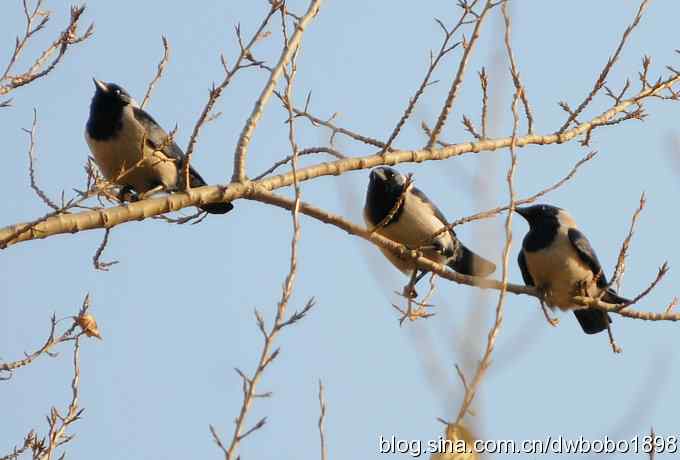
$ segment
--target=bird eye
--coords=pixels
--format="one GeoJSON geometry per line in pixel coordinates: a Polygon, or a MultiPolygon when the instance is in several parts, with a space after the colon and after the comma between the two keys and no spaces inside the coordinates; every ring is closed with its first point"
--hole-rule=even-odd
{"type": "Polygon", "coordinates": [[[116,89],[115,92],[116,95],[121,95],[121,91],[118,89],[116,89]]]}

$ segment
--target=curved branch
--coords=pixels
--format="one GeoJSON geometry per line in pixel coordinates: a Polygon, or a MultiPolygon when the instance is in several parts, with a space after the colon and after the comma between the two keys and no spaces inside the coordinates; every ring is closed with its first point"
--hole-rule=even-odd
{"type": "Polygon", "coordinates": [[[250,141],[257,125],[263,113],[264,108],[274,91],[277,81],[284,71],[285,67],[297,51],[306,27],[318,13],[320,8],[321,0],[312,0],[312,1],[305,15],[298,21],[295,32],[284,48],[278,63],[271,73],[270,77],[260,96],[255,103],[253,110],[246,123],[242,131],[238,141],[234,157],[234,166],[232,182],[242,182],[246,180],[245,162],[250,141]]]}
{"type": "MultiPolygon", "coordinates": [[[[502,290],[519,295],[527,295],[539,299],[543,298],[541,293],[533,287],[510,283],[505,284],[496,280],[465,275],[449,270],[444,266],[420,256],[418,251],[411,250],[400,244],[388,239],[361,226],[355,224],[340,216],[328,212],[304,202],[300,202],[299,212],[327,224],[332,225],[345,231],[349,234],[360,237],[392,252],[403,259],[411,259],[420,270],[433,272],[438,276],[457,283],[484,289],[502,290]]],[[[587,306],[596,308],[630,318],[657,321],[680,321],[680,312],[673,313],[669,307],[664,313],[649,312],[633,310],[627,306],[622,309],[621,305],[610,304],[598,299],[577,296],[572,299],[575,305],[587,306]]],[[[261,188],[257,188],[245,198],[273,205],[284,209],[291,210],[295,204],[291,199],[271,193],[261,188]]]]}
{"type": "MultiPolygon", "coordinates": [[[[144,200],[116,207],[54,216],[32,223],[19,223],[0,229],[0,250],[19,242],[50,237],[54,235],[94,229],[110,228],[123,223],[143,219],[188,207],[220,202],[229,202],[241,198],[250,198],[256,188],[268,191],[292,185],[294,181],[294,174],[290,172],[257,181],[238,183],[232,183],[227,186],[206,186],[162,197],[144,200]]],[[[437,149],[405,150],[345,159],[304,168],[297,171],[297,181],[302,182],[326,175],[339,175],[348,171],[366,169],[381,165],[392,165],[407,162],[419,162],[445,159],[469,153],[489,152],[511,146],[512,138],[506,137],[451,145],[437,149]]],[[[652,97],[680,82],[680,73],[662,81],[619,103],[600,115],[565,132],[546,135],[528,135],[516,139],[516,146],[557,144],[567,142],[600,126],[606,125],[608,121],[631,105],[639,104],[642,99],[652,97]]]]}

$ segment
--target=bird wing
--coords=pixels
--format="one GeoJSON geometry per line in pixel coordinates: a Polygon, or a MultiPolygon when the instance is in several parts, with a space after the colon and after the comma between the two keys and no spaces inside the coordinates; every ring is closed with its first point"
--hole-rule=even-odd
{"type": "MultiPolygon", "coordinates": [[[[447,265],[459,273],[474,276],[487,276],[496,270],[496,265],[471,251],[462,244],[457,238],[456,234],[453,229],[449,229],[453,246],[446,248],[442,248],[442,254],[450,258],[447,265]]],[[[412,187],[412,193],[428,207],[442,226],[447,226],[448,222],[446,218],[439,208],[420,190],[416,187],[412,187]]]]}
{"type": "Polygon", "coordinates": [[[594,250],[585,235],[575,228],[570,228],[568,231],[568,237],[580,258],[592,271],[595,276],[597,276],[597,286],[601,288],[607,286],[608,283],[604,274],[600,263],[594,250]]]}
{"type": "MultiPolygon", "coordinates": [[[[411,190],[413,194],[417,197],[431,209],[433,213],[436,217],[442,224],[444,226],[448,225],[447,219],[437,206],[419,189],[416,187],[412,187],[411,190]]],[[[451,229],[451,233],[455,236],[455,234],[451,229]]]]}
{"type": "Polygon", "coordinates": [[[519,251],[518,260],[518,264],[520,268],[524,281],[527,286],[535,286],[534,281],[528,269],[525,255],[523,249],[519,251]]]}
{"type": "MultiPolygon", "coordinates": [[[[154,149],[160,151],[169,158],[177,161],[178,168],[183,167],[186,156],[180,147],[172,140],[168,139],[168,135],[164,129],[144,110],[137,107],[133,107],[133,113],[135,118],[142,126],[146,135],[146,142],[154,149]]],[[[196,188],[207,184],[197,171],[190,165],[189,169],[191,186],[196,188]]]]}

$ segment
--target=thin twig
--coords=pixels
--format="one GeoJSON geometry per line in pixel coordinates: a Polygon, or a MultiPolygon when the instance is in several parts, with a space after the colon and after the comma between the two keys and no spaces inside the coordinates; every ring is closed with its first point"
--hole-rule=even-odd
{"type": "Polygon", "coordinates": [[[482,139],[487,139],[488,127],[488,78],[484,67],[483,66],[479,74],[480,84],[482,91],[482,106],[481,121],[482,131],[481,133],[482,139]]]}
{"type": "MultiPolygon", "coordinates": [[[[33,222],[16,224],[0,229],[0,249],[19,242],[44,238],[63,233],[71,233],[98,228],[113,227],[122,223],[142,219],[199,204],[233,201],[240,198],[250,198],[257,188],[268,191],[292,185],[294,176],[290,173],[268,177],[257,182],[233,183],[228,186],[205,186],[191,194],[177,193],[112,208],[61,215],[57,218],[52,214],[33,222]]],[[[451,145],[442,148],[398,151],[392,151],[382,155],[370,155],[362,157],[350,157],[299,169],[297,177],[300,182],[328,175],[336,176],[352,170],[360,170],[382,165],[391,165],[407,162],[420,162],[445,159],[469,153],[489,152],[510,146],[511,138],[499,138],[451,145]]],[[[680,75],[673,75],[613,107],[596,117],[560,134],[538,135],[529,135],[516,138],[516,147],[532,145],[562,144],[603,125],[631,105],[640,104],[643,99],[653,97],[680,82],[680,75]]]]}
{"type": "Polygon", "coordinates": [[[154,87],[161,78],[166,66],[169,61],[170,57],[170,47],[168,42],[164,34],[161,38],[164,50],[162,58],[157,67],[157,71],[155,76],[150,82],[141,104],[140,108],[144,109],[144,108],[150,99],[154,87]]]}
{"type": "Polygon", "coordinates": [[[591,91],[577,108],[571,114],[566,121],[558,131],[558,133],[562,133],[566,131],[569,126],[576,118],[590,103],[599,90],[605,85],[607,76],[617,61],[626,43],[628,38],[631,33],[639,23],[645,10],[648,5],[650,0],[643,0],[640,5],[633,21],[625,30],[615,52],[608,60],[595,83],[591,91]]]}
{"type": "MultiPolygon", "coordinates": [[[[299,207],[300,212],[324,223],[335,226],[351,235],[357,236],[391,252],[403,259],[408,261],[421,270],[435,273],[440,277],[461,284],[486,289],[501,290],[505,285],[501,282],[493,279],[464,275],[448,269],[444,266],[424,257],[420,257],[418,252],[386,238],[377,233],[373,233],[361,226],[355,224],[340,216],[333,214],[304,202],[299,207]]],[[[628,308],[621,310],[619,305],[609,304],[601,300],[574,296],[572,300],[575,305],[590,306],[626,317],[644,319],[654,321],[680,321],[680,313],[669,312],[659,313],[634,311],[628,308]]],[[[245,198],[273,205],[288,210],[292,209],[294,204],[293,200],[270,192],[259,187],[245,198]]],[[[519,284],[507,283],[506,291],[520,295],[528,295],[539,299],[543,299],[543,294],[535,288],[519,284]]]]}
{"type": "Polygon", "coordinates": [[[87,40],[93,34],[94,24],[90,25],[82,35],[78,36],[77,31],[80,19],[85,10],[85,6],[72,6],[70,12],[70,20],[66,27],[55,41],[39,55],[33,63],[25,72],[15,75],[9,75],[20,54],[33,34],[42,29],[49,19],[49,13],[39,9],[43,0],[39,0],[33,12],[28,12],[27,5],[24,1],[24,10],[27,17],[26,33],[22,39],[17,39],[15,49],[5,70],[0,78],[0,97],[14,90],[46,75],[56,67],[65,55],[70,46],[87,40]],[[56,57],[48,64],[46,60],[57,51],[56,57]],[[34,22],[40,17],[40,22],[34,27],[34,22]]]}
{"type": "Polygon", "coordinates": [[[617,288],[618,289],[626,267],[625,261],[639,215],[642,211],[646,203],[646,200],[644,192],[640,195],[639,206],[632,216],[629,230],[627,235],[623,242],[617,259],[617,263],[611,280],[608,287],[610,287],[616,284],[617,288]]]}
{"type": "Polygon", "coordinates": [[[119,261],[115,260],[109,262],[105,261],[101,261],[101,257],[108,243],[109,236],[111,229],[107,227],[103,238],[93,257],[93,265],[96,270],[105,271],[109,271],[109,267],[119,263],[119,261]]]}
{"type": "MultiPolygon", "coordinates": [[[[334,149],[326,147],[313,147],[311,148],[303,149],[298,152],[298,157],[301,156],[320,153],[325,153],[329,155],[338,159],[343,159],[347,157],[338,151],[334,149]]],[[[278,168],[288,163],[293,159],[293,155],[289,155],[283,159],[275,162],[272,166],[262,173],[256,176],[253,180],[259,180],[265,177],[273,172],[278,168]]]]}
{"type": "Polygon", "coordinates": [[[320,408],[320,415],[318,421],[318,427],[320,439],[320,454],[321,460],[327,460],[327,451],[325,442],[324,427],[324,422],[326,414],[326,403],[324,395],[324,387],[320,378],[319,380],[319,391],[318,396],[320,408]]]}
{"type": "Polygon", "coordinates": [[[528,134],[533,134],[533,124],[534,122],[532,112],[528,100],[526,90],[521,81],[519,72],[515,60],[513,51],[511,45],[511,19],[508,10],[508,2],[503,2],[501,9],[504,18],[505,28],[504,42],[510,63],[510,69],[515,89],[520,95],[527,120],[527,128],[528,134]]]}
{"type": "Polygon", "coordinates": [[[491,364],[491,359],[495,344],[503,322],[504,314],[504,303],[508,285],[509,271],[509,258],[512,241],[512,219],[514,214],[515,204],[514,176],[517,166],[516,142],[519,126],[519,114],[517,108],[518,102],[521,97],[521,87],[514,95],[511,108],[514,120],[512,140],[510,147],[511,163],[506,176],[508,185],[509,201],[508,211],[505,223],[505,229],[506,239],[502,259],[502,277],[501,286],[496,307],[494,324],[488,334],[486,347],[472,380],[465,388],[465,394],[456,419],[455,424],[461,423],[463,418],[468,411],[476,395],[479,386],[488,368],[491,364]]]}
{"type": "Polygon", "coordinates": [[[56,408],[52,407],[50,414],[47,418],[50,427],[48,437],[47,435],[48,443],[43,453],[36,457],[40,460],[50,460],[56,449],[66,443],[73,439],[73,435],[66,435],[65,432],[68,427],[79,419],[84,409],[79,408],[79,392],[80,380],[79,357],[80,346],[78,337],[74,341],[73,363],[74,373],[71,385],[72,398],[67,409],[66,415],[62,416],[56,408]]]}
{"type": "Polygon", "coordinates": [[[56,205],[38,185],[36,175],[34,161],[35,163],[35,138],[37,123],[37,111],[34,107],[33,114],[33,119],[31,129],[23,129],[23,131],[29,134],[29,147],[28,151],[29,165],[29,173],[30,185],[38,197],[49,207],[54,210],[59,210],[59,206],[56,205]]]}
{"type": "Polygon", "coordinates": [[[362,143],[383,149],[386,149],[387,144],[376,139],[363,135],[357,133],[348,129],[336,126],[332,122],[338,114],[336,113],[331,116],[328,120],[323,120],[313,115],[308,112],[308,107],[307,104],[304,110],[293,108],[293,111],[296,117],[303,117],[308,119],[315,126],[323,126],[331,130],[331,137],[330,141],[333,146],[335,134],[341,134],[362,143]]]}
{"type": "MultiPolygon", "coordinates": [[[[283,71],[287,84],[285,98],[289,112],[289,139],[293,153],[293,158],[291,163],[294,177],[295,199],[291,212],[293,224],[293,236],[291,242],[291,250],[289,270],[285,279],[280,299],[277,306],[275,318],[270,331],[265,330],[264,320],[258,311],[255,312],[256,322],[264,337],[264,341],[258,364],[252,378],[247,377],[242,371],[237,370],[243,381],[243,399],[239,414],[236,419],[233,435],[228,447],[224,447],[215,430],[211,426],[211,432],[214,440],[223,451],[225,455],[225,460],[232,460],[236,454],[241,441],[248,436],[262,427],[266,422],[266,417],[261,419],[249,429],[244,428],[246,418],[254,399],[261,395],[256,394],[256,387],[265,370],[278,355],[279,349],[271,351],[276,337],[282,329],[295,323],[306,316],[315,303],[312,298],[302,310],[294,313],[286,320],[286,311],[292,293],[297,271],[297,264],[298,242],[300,238],[299,209],[301,195],[299,184],[297,180],[297,156],[299,149],[295,139],[294,120],[291,107],[292,93],[292,85],[296,70],[295,60],[298,53],[293,53],[290,60],[290,72],[286,67],[283,71]]],[[[282,23],[285,47],[291,46],[287,34],[285,13],[282,9],[282,23]]]]}
{"type": "Polygon", "coordinates": [[[240,51],[239,55],[230,69],[227,65],[224,56],[221,56],[221,61],[225,72],[225,76],[222,82],[216,86],[214,82],[209,92],[208,99],[194,126],[186,148],[186,159],[184,163],[183,172],[186,190],[190,189],[189,173],[189,169],[193,153],[201,130],[206,123],[214,118],[213,113],[213,108],[232,79],[239,71],[245,68],[258,66],[262,64],[253,58],[252,54],[252,50],[255,44],[265,36],[264,30],[273,16],[282,6],[282,2],[272,2],[268,12],[248,42],[245,46],[241,37],[241,32],[240,25],[236,25],[236,33],[240,47],[240,51]]]}
{"type": "Polygon", "coordinates": [[[0,363],[0,373],[6,372],[8,376],[0,376],[0,380],[4,380],[11,378],[11,374],[14,370],[31,364],[35,359],[44,354],[51,356],[57,356],[51,350],[56,346],[64,342],[70,341],[75,339],[74,333],[79,324],[78,319],[84,315],[88,314],[88,310],[91,304],[90,294],[86,294],[79,312],[77,316],[73,316],[73,322],[60,336],[55,336],[57,325],[61,320],[57,320],[54,313],[51,318],[51,325],[49,334],[43,346],[34,352],[26,355],[24,358],[13,362],[4,363],[0,363]]]}
{"type": "MultiPolygon", "coordinates": [[[[580,167],[581,166],[596,156],[597,152],[593,151],[577,162],[573,167],[568,174],[555,183],[548,187],[526,198],[515,200],[515,206],[520,206],[534,202],[539,198],[557,189],[573,178],[580,167]]],[[[479,212],[472,215],[460,218],[443,227],[422,242],[421,245],[426,244],[444,232],[452,230],[457,226],[465,224],[473,221],[490,218],[509,209],[509,205],[504,205],[488,210],[479,212]]]]}
{"type": "Polygon", "coordinates": [[[430,149],[434,147],[439,136],[445,124],[454,102],[462,85],[466,67],[475,45],[480,35],[481,27],[484,20],[491,9],[498,4],[491,0],[487,0],[481,12],[476,19],[475,26],[470,39],[467,43],[464,43],[464,51],[458,66],[457,72],[443,107],[431,135],[426,148],[430,149]]]}
{"type": "Polygon", "coordinates": [[[303,35],[306,28],[319,11],[321,0],[311,0],[309,8],[305,14],[296,25],[296,29],[287,46],[283,49],[278,62],[271,73],[268,81],[255,103],[252,111],[244,126],[238,141],[234,155],[234,167],[233,171],[232,182],[243,182],[246,178],[246,157],[250,143],[252,137],[268,101],[273,93],[278,80],[282,74],[283,70],[299,47],[303,35]]]}
{"type": "Polygon", "coordinates": [[[472,7],[478,0],[474,0],[472,6],[468,7],[464,7],[461,15],[456,25],[450,31],[446,28],[442,21],[435,19],[444,32],[444,39],[437,55],[433,58],[430,51],[430,64],[423,80],[413,96],[409,100],[407,107],[390,135],[381,153],[388,151],[391,147],[393,142],[399,134],[405,123],[411,116],[417,102],[426,89],[430,84],[430,80],[433,73],[444,56],[455,49],[461,42],[450,45],[449,44],[454,35],[465,23],[465,19],[470,15],[472,7]]]}

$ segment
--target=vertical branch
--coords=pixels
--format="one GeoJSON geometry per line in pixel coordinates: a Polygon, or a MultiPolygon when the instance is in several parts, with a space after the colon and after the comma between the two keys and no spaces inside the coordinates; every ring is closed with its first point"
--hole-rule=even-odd
{"type": "Polygon", "coordinates": [[[162,41],[164,49],[163,55],[161,60],[158,65],[156,74],[149,84],[147,90],[140,106],[143,110],[149,101],[153,90],[155,86],[162,76],[166,66],[169,61],[170,55],[170,47],[166,37],[162,35],[162,41]]]}
{"type": "MultiPolygon", "coordinates": [[[[495,345],[497,336],[502,325],[504,312],[504,302],[507,291],[509,271],[509,257],[512,240],[512,219],[515,207],[515,192],[513,179],[517,164],[516,143],[519,124],[519,115],[517,109],[517,104],[522,95],[516,92],[512,102],[512,110],[514,121],[511,145],[510,144],[511,164],[506,175],[510,199],[505,226],[506,241],[503,252],[502,263],[502,282],[495,313],[495,321],[488,335],[486,349],[470,385],[465,385],[465,394],[455,423],[459,424],[467,412],[476,394],[478,387],[491,363],[491,358],[495,345]]],[[[464,383],[466,382],[459,369],[458,371],[464,383]]]]}
{"type": "Polygon", "coordinates": [[[216,86],[214,84],[209,92],[209,97],[192,131],[186,150],[186,159],[184,162],[183,173],[185,186],[187,190],[190,188],[189,169],[193,153],[198,137],[203,126],[210,120],[216,117],[213,113],[213,108],[221,96],[223,91],[229,84],[236,73],[242,69],[260,64],[252,57],[252,49],[256,43],[263,35],[264,30],[267,25],[276,12],[281,7],[280,3],[272,2],[270,9],[249,41],[245,46],[241,37],[240,25],[236,25],[236,33],[240,47],[240,53],[232,67],[228,68],[224,56],[221,56],[221,61],[225,71],[225,76],[222,82],[216,86]],[[248,60],[248,64],[243,63],[248,60]]]}
{"type": "Polygon", "coordinates": [[[320,408],[320,414],[318,422],[318,426],[320,438],[320,446],[321,460],[327,460],[327,451],[325,442],[324,427],[324,423],[326,412],[326,403],[324,395],[324,387],[321,380],[319,380],[319,395],[318,393],[320,408]]]}
{"type": "Polygon", "coordinates": [[[56,211],[60,209],[47,195],[38,185],[36,177],[35,164],[34,166],[35,156],[35,137],[37,125],[37,111],[34,107],[33,114],[33,121],[30,129],[23,129],[29,136],[29,147],[28,151],[29,163],[29,173],[30,185],[36,194],[47,206],[56,211]]]}
{"type": "Polygon", "coordinates": [[[457,72],[444,105],[434,128],[431,133],[427,148],[430,149],[434,147],[447,119],[456,98],[460,90],[464,77],[466,67],[475,45],[479,37],[482,24],[489,11],[496,5],[491,0],[487,0],[480,14],[478,15],[472,35],[469,42],[464,43],[464,51],[458,66],[457,72]]]}
{"type": "Polygon", "coordinates": [[[506,49],[510,63],[510,68],[513,81],[516,90],[520,95],[522,103],[524,107],[525,115],[527,119],[528,131],[529,135],[533,134],[533,117],[527,97],[526,90],[521,82],[520,75],[515,62],[514,54],[512,50],[510,37],[511,35],[511,19],[508,10],[508,2],[504,2],[501,8],[505,25],[505,31],[504,40],[506,49]]]}
{"type": "Polygon", "coordinates": [[[609,285],[610,287],[616,284],[617,288],[618,289],[626,267],[626,263],[625,262],[638,218],[645,206],[646,202],[646,198],[644,192],[640,195],[639,205],[632,217],[629,231],[623,242],[617,259],[617,263],[609,285]]]}
{"type": "Polygon", "coordinates": [[[267,103],[273,93],[278,80],[282,73],[284,68],[297,50],[300,43],[306,27],[317,14],[320,8],[321,0],[312,0],[308,9],[304,16],[298,21],[295,32],[286,46],[283,50],[280,58],[276,66],[271,73],[270,77],[261,94],[255,103],[252,112],[245,124],[238,141],[234,156],[234,167],[233,171],[232,182],[242,182],[246,180],[246,156],[250,142],[267,103]]]}
{"type": "MultiPolygon", "coordinates": [[[[246,437],[266,424],[266,417],[261,419],[251,429],[244,430],[245,419],[255,398],[269,396],[270,393],[256,394],[256,387],[265,370],[279,354],[279,349],[271,351],[275,338],[282,329],[297,322],[305,316],[314,305],[313,299],[307,302],[306,306],[299,312],[295,312],[286,320],[286,313],[288,304],[292,294],[297,271],[298,242],[300,238],[300,231],[299,214],[301,199],[299,183],[297,179],[297,160],[299,149],[295,139],[294,121],[292,105],[292,85],[296,72],[296,65],[295,61],[299,47],[299,38],[295,50],[290,57],[290,72],[285,66],[282,70],[287,81],[285,95],[283,99],[289,114],[288,120],[289,128],[289,139],[293,152],[291,163],[294,177],[295,201],[291,209],[293,229],[289,270],[284,282],[273,325],[268,333],[265,328],[264,320],[258,311],[255,312],[257,324],[264,337],[264,343],[257,368],[252,378],[248,378],[241,371],[236,369],[243,381],[243,402],[236,423],[231,441],[228,447],[224,446],[214,428],[210,427],[213,438],[225,455],[225,460],[230,460],[234,459],[241,441],[246,437]]],[[[284,48],[289,49],[293,40],[289,41],[286,25],[286,13],[283,8],[281,12],[284,41],[284,48]]]]}
{"type": "Polygon", "coordinates": [[[481,125],[481,133],[482,139],[487,139],[488,125],[488,78],[484,67],[483,66],[480,72],[479,71],[480,84],[482,91],[482,102],[481,125]]]}
{"type": "Polygon", "coordinates": [[[65,435],[65,431],[70,424],[78,420],[84,409],[78,409],[79,397],[80,369],[79,368],[79,339],[75,338],[73,359],[74,375],[71,384],[72,397],[68,409],[66,416],[60,415],[57,409],[53,407],[48,420],[50,427],[50,431],[48,435],[48,444],[45,450],[36,457],[39,460],[51,460],[55,450],[59,447],[72,439],[74,435],[65,435]]]}

